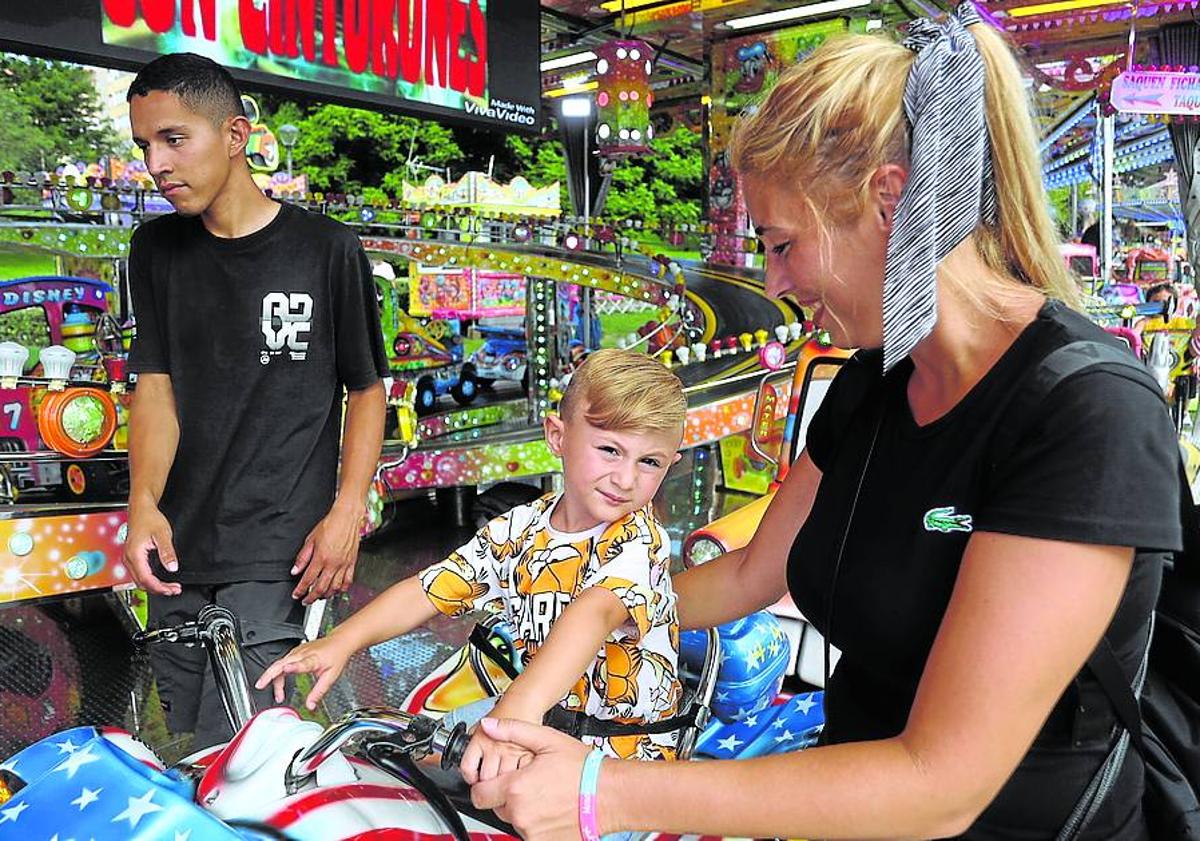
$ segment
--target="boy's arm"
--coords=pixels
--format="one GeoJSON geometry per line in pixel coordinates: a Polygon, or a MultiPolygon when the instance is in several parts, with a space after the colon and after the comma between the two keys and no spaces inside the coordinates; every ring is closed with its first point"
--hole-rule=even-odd
{"type": "Polygon", "coordinates": [[[599,587],[589,587],[569,604],[555,622],[549,635],[525,669],[504,694],[491,715],[497,718],[514,718],[540,724],[544,713],[561,700],[576,683],[596,657],[608,635],[631,618],[628,609],[612,591],[599,587]]]}
{"type": "Polygon", "coordinates": [[[426,597],[416,575],[392,586],[331,631],[327,636],[299,645],[270,665],[256,681],[256,688],[263,689],[273,682],[276,704],[284,701],[285,675],[311,672],[317,678],[304,703],[312,711],[337,679],[348,661],[358,650],[409,631],[433,617],[437,610],[426,597]]]}
{"type": "Polygon", "coordinates": [[[293,597],[303,599],[306,604],[347,589],[352,582],[368,490],[378,464],[385,424],[386,404],[382,380],[364,389],[348,392],[345,426],[342,442],[339,484],[336,500],[330,511],[308,536],[296,559],[293,574],[304,573],[294,589],[293,597]]]}
{"type": "Polygon", "coordinates": [[[332,630],[329,635],[351,651],[356,651],[406,633],[434,618],[438,612],[426,595],[421,585],[419,576],[414,575],[393,585],[332,630]]]}
{"type": "Polygon", "coordinates": [[[486,596],[499,588],[479,584],[479,578],[488,578],[481,547],[486,541],[486,528],[446,560],[391,586],[325,636],[300,645],[268,667],[255,685],[260,689],[274,682],[276,702],[283,702],[284,678],[287,674],[310,673],[318,677],[305,703],[312,710],[339,676],[350,658],[359,650],[407,632],[433,618],[439,611],[455,615],[477,608],[476,599],[486,596]],[[478,559],[480,567],[470,567],[467,558],[478,559]]]}
{"type": "Polygon", "coordinates": [[[487,602],[498,597],[499,587],[490,563],[490,556],[479,550],[488,544],[488,524],[445,560],[391,586],[335,628],[328,634],[358,650],[405,633],[431,620],[440,613],[458,617],[468,611],[484,609],[487,602]]]}

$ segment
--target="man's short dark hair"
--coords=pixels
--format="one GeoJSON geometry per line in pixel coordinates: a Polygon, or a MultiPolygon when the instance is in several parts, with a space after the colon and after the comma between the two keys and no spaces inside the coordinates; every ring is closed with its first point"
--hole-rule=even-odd
{"type": "Polygon", "coordinates": [[[239,88],[228,70],[210,59],[193,53],[174,53],[159,57],[143,67],[130,85],[126,99],[130,102],[134,96],[145,96],[155,90],[175,94],[188,109],[208,117],[218,126],[228,117],[245,116],[239,88]]]}

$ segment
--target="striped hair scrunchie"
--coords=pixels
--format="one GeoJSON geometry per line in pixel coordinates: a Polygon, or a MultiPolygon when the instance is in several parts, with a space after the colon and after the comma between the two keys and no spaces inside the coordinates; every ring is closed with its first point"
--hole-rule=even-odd
{"type": "Polygon", "coordinates": [[[985,108],[984,64],[967,26],[982,22],[972,0],[963,0],[943,25],[925,18],[911,22],[904,46],[917,53],[906,82],[903,101],[910,130],[910,171],[899,201],[888,241],[883,292],[883,368],[886,373],[932,331],[937,319],[936,264],[983,223],[995,225],[997,208],[985,108]]]}

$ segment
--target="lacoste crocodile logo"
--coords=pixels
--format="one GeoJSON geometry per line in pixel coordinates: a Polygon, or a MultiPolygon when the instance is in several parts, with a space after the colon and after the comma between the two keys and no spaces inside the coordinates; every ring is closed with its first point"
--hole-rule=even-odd
{"type": "Polygon", "coordinates": [[[923,523],[925,530],[932,532],[936,531],[944,534],[952,532],[973,532],[972,515],[964,514],[956,514],[954,506],[945,506],[931,509],[924,514],[923,523]]]}

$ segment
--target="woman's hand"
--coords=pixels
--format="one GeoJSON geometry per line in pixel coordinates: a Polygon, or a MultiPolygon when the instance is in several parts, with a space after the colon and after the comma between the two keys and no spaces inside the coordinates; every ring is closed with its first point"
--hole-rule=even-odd
{"type": "MultiPolygon", "coordinates": [[[[526,841],[560,838],[575,841],[580,837],[578,818],[578,801],[583,762],[591,748],[572,738],[547,727],[516,720],[483,718],[479,726],[492,740],[518,745],[533,754],[533,760],[523,763],[520,769],[473,785],[471,793],[473,804],[478,808],[492,809],[503,819],[512,824],[526,841]]],[[[609,831],[604,825],[601,831],[609,831]]]]}
{"type": "Polygon", "coordinates": [[[473,785],[478,782],[489,780],[518,769],[529,762],[533,755],[522,747],[506,742],[493,739],[479,729],[476,729],[460,763],[460,770],[467,784],[473,785]]]}

